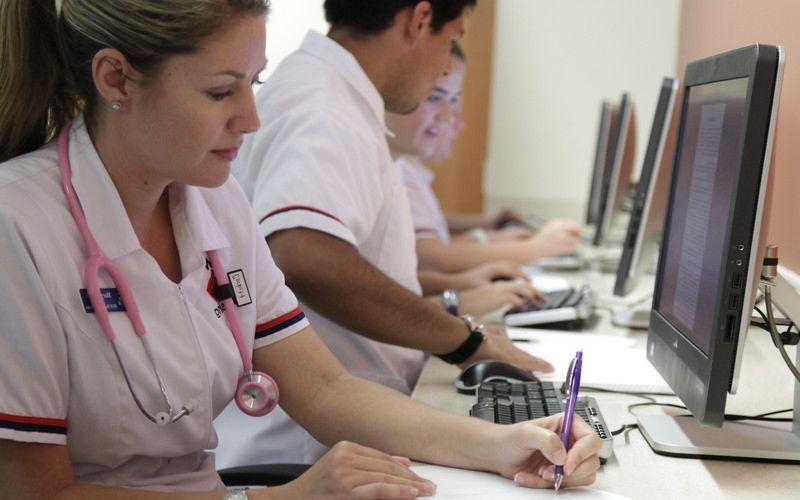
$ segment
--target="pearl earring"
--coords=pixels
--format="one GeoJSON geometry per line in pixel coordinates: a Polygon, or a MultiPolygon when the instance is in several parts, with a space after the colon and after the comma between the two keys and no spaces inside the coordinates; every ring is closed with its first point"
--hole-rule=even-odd
{"type": "Polygon", "coordinates": [[[121,102],[117,101],[112,101],[111,106],[112,110],[117,111],[119,111],[122,107],[122,106],[121,102]]]}

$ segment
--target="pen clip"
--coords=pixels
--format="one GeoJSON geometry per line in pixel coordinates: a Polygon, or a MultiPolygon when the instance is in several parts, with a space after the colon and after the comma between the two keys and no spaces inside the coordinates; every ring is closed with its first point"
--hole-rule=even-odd
{"type": "Polygon", "coordinates": [[[564,395],[565,400],[569,398],[571,387],[570,389],[575,362],[575,357],[570,362],[566,375],[566,377],[562,385],[561,390],[564,395]]]}

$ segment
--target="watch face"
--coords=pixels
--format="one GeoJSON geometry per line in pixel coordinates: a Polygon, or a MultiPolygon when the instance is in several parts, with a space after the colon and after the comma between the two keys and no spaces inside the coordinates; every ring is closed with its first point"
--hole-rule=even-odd
{"type": "Polygon", "coordinates": [[[223,499],[224,500],[248,500],[248,496],[245,490],[241,489],[235,489],[237,490],[232,490],[227,493],[223,499]]]}

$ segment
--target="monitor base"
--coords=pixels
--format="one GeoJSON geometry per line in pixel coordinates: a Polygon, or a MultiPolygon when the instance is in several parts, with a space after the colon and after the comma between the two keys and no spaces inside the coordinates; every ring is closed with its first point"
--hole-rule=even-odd
{"type": "Polygon", "coordinates": [[[675,417],[664,415],[640,415],[638,419],[638,426],[649,445],[656,453],[676,457],[792,463],[800,463],[800,435],[792,433],[792,424],[780,422],[725,422],[722,428],[701,426],[693,417],[675,417]]]}
{"type": "Polygon", "coordinates": [[[616,326],[633,329],[648,329],[650,321],[651,309],[651,303],[649,300],[647,303],[638,305],[631,307],[616,307],[612,309],[612,313],[611,322],[616,326]]]}

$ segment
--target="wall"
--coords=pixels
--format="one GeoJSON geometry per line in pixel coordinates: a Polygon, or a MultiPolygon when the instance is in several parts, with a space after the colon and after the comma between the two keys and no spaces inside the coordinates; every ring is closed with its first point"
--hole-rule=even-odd
{"type": "MultiPolygon", "coordinates": [[[[434,189],[445,211],[452,213],[481,213],[483,209],[483,173],[486,156],[489,121],[489,100],[492,70],[493,36],[495,0],[479,0],[475,8],[467,14],[465,35],[460,43],[466,54],[468,63],[463,90],[463,115],[466,125],[465,129],[454,145],[451,158],[436,167],[436,178],[434,184],[434,189]]],[[[499,4],[508,0],[499,0],[499,4]]]]}
{"type": "Polygon", "coordinates": [[[779,245],[782,263],[796,271],[800,271],[800,233],[798,227],[796,200],[800,189],[800,142],[796,138],[800,130],[800,61],[794,59],[800,56],[800,31],[797,24],[800,19],[800,3],[795,0],[761,0],[757,2],[742,0],[705,0],[685,2],[682,13],[678,55],[678,63],[681,68],[689,61],[753,43],[778,44],[784,45],[787,50],[787,61],[783,83],[775,147],[772,215],[768,225],[769,241],[779,245]]]}
{"type": "Polygon", "coordinates": [[[267,47],[266,51],[268,62],[267,69],[261,76],[267,78],[277,66],[281,60],[298,48],[309,29],[314,29],[322,33],[327,33],[329,27],[324,18],[324,12],[322,6],[324,0],[271,0],[271,11],[267,23],[267,47]]]}
{"type": "Polygon", "coordinates": [[[487,204],[490,208],[506,202],[544,214],[581,217],[588,193],[601,98],[618,99],[622,89],[631,92],[636,106],[638,143],[636,159],[636,173],[639,168],[662,77],[675,74],[680,0],[568,0],[556,2],[544,0],[498,0],[496,4],[494,58],[490,104],[490,132],[484,183],[487,204]]]}

